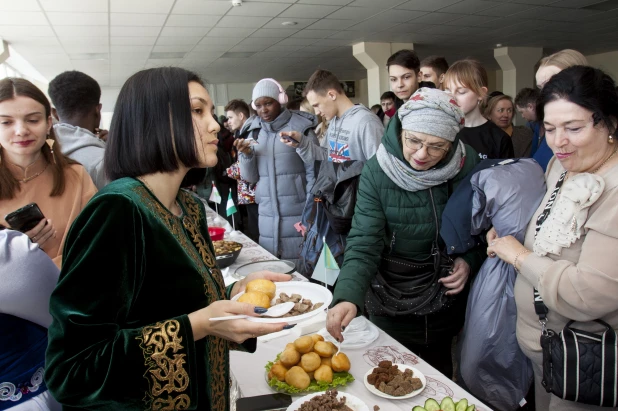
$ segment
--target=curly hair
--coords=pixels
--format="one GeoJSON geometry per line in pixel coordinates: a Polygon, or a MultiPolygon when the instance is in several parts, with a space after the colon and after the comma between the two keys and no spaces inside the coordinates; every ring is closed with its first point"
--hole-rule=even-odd
{"type": "Polygon", "coordinates": [[[65,71],[54,78],[49,84],[48,93],[55,108],[61,118],[71,118],[80,115],[86,114],[100,103],[101,89],[97,81],[85,73],[77,71],[65,71]]]}

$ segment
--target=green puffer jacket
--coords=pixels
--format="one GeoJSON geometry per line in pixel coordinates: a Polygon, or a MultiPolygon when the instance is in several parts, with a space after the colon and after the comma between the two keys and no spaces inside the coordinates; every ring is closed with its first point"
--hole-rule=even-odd
{"type": "MultiPolygon", "coordinates": [[[[334,304],[344,301],[352,302],[357,305],[359,314],[363,314],[365,295],[378,269],[382,254],[391,253],[400,257],[418,260],[427,258],[430,254],[436,230],[435,221],[429,190],[414,192],[405,191],[396,185],[381,168],[375,155],[366,164],[361,175],[352,227],[348,237],[344,260],[334,293],[334,304]]],[[[401,131],[401,123],[396,115],[390,122],[382,141],[388,152],[405,161],[399,138],[401,131]]],[[[452,324],[448,324],[451,310],[465,310],[468,287],[457,297],[460,303],[440,313],[430,315],[432,320],[441,319],[448,322],[437,327],[443,331],[460,327],[459,319],[452,324]]],[[[479,161],[477,153],[470,147],[466,145],[466,154],[463,168],[452,181],[452,190],[456,188],[460,180],[468,174],[479,161]]],[[[476,248],[463,255],[454,257],[461,257],[471,266],[470,279],[477,273],[484,259],[484,250],[476,248]]],[[[448,183],[432,188],[439,222],[448,198],[448,183]]],[[[405,324],[414,323],[417,318],[411,317],[405,324]]],[[[422,343],[427,341],[427,330],[423,330],[424,337],[422,343]]],[[[396,323],[403,317],[388,318],[396,323]]],[[[421,320],[427,328],[426,319],[421,320]]]]}

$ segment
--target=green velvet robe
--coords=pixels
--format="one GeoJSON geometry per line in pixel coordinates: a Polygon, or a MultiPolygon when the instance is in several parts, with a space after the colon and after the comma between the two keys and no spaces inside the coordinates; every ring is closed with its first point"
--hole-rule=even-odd
{"type": "Polygon", "coordinates": [[[173,216],[137,179],[123,178],[108,185],[92,199],[72,225],[64,251],[64,261],[58,284],[51,298],[50,306],[53,322],[49,329],[49,344],[46,356],[46,380],[52,395],[64,405],[64,409],[121,410],[208,410],[225,411],[229,409],[229,342],[213,335],[194,342],[188,314],[204,307],[217,300],[228,299],[231,288],[226,289],[215,259],[207,228],[203,204],[182,189],[176,197],[183,211],[183,217],[173,216]]]}

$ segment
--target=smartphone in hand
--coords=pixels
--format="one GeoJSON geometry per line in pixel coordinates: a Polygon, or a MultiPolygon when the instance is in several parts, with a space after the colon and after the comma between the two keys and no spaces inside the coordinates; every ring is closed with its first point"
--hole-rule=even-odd
{"type": "Polygon", "coordinates": [[[37,225],[41,220],[46,219],[36,203],[31,203],[6,215],[4,220],[9,224],[10,228],[21,232],[25,232],[29,231],[37,225]]]}

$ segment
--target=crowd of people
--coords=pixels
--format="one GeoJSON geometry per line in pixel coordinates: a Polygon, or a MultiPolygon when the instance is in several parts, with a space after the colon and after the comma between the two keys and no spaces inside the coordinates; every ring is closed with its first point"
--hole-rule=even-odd
{"type": "MultiPolygon", "coordinates": [[[[452,344],[463,329],[471,286],[486,259],[500,259],[516,269],[514,326],[520,351],[529,359],[534,377],[528,398],[534,398],[536,410],[595,410],[606,404],[607,391],[616,390],[618,358],[607,359],[614,385],[603,380],[599,406],[587,399],[598,396],[593,384],[581,385],[575,398],[547,391],[546,354],[540,343],[547,330],[564,330],[574,321],[586,336],[618,328],[618,277],[614,243],[618,246],[616,129],[618,125],[618,95],[615,82],[576,51],[567,49],[542,59],[535,68],[536,88],[524,88],[514,97],[489,89],[487,72],[477,60],[463,59],[449,66],[444,58],[432,55],[421,61],[413,50],[399,50],[386,61],[391,87],[371,109],[350,100],[336,75],[320,68],[308,80],[301,101],[290,102],[282,84],[269,77],[256,83],[249,103],[236,98],[226,105],[221,120],[214,113],[214,102],[198,75],[178,67],[155,68],[137,72],[126,81],[118,96],[109,131],[101,129],[101,88],[93,78],[76,70],[60,74],[49,83],[48,96],[24,78],[0,79],[0,249],[1,269],[0,316],[6,329],[0,338],[0,410],[119,409],[188,409],[225,411],[231,408],[229,350],[256,351],[256,337],[294,327],[285,323],[257,323],[242,319],[211,323],[210,318],[239,314],[258,316],[265,309],[230,300],[255,278],[289,282],[289,275],[258,271],[226,288],[209,235],[204,202],[212,199],[211,190],[224,191],[219,210],[231,195],[247,222],[237,226],[277,258],[297,261],[308,229],[306,214],[322,164],[361,164],[351,226],[341,237],[346,245],[326,322],[328,333],[341,342],[346,325],[361,314],[442,373],[457,380],[452,344]],[[474,173],[506,166],[524,158],[536,177],[544,170],[546,190],[532,219],[513,212],[512,220],[527,228],[523,242],[492,227],[471,235],[469,204],[453,203],[475,189],[474,173]],[[446,236],[473,239],[462,247],[449,244],[446,236]],[[524,127],[512,124],[516,112],[528,122],[524,127]]],[[[496,193],[483,192],[488,205],[496,193]]]]}

